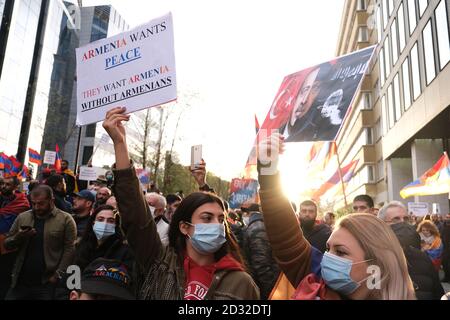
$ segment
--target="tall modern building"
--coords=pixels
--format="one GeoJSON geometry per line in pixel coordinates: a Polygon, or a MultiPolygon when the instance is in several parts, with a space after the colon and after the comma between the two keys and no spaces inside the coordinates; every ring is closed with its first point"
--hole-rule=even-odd
{"type": "MultiPolygon", "coordinates": [[[[404,202],[419,202],[438,203],[443,214],[449,212],[448,195],[417,197],[404,200],[400,198],[399,192],[406,185],[419,177],[436,163],[445,151],[449,152],[450,127],[450,92],[448,88],[450,84],[450,38],[449,34],[450,0],[345,0],[337,50],[337,55],[348,53],[377,43],[376,54],[364,81],[353,109],[346,121],[338,139],[338,151],[343,164],[355,159],[360,159],[355,177],[351,181],[346,190],[349,201],[358,194],[370,194],[377,203],[395,200],[400,200],[404,202]]],[[[338,206],[343,207],[342,200],[338,206]]]]}
{"type": "MultiPolygon", "coordinates": [[[[84,165],[90,160],[104,132],[100,124],[93,124],[80,128],[76,126],[76,114],[77,110],[76,99],[76,67],[75,48],[80,47],[97,40],[112,36],[129,29],[129,26],[120,14],[111,6],[79,7],[79,17],[76,41],[67,38],[62,40],[59,47],[59,65],[53,71],[54,86],[53,91],[53,103],[50,103],[45,126],[45,138],[42,144],[42,150],[54,150],[56,143],[61,147],[63,158],[69,161],[70,167],[75,168],[75,164],[84,165]]],[[[114,162],[112,144],[103,144],[97,154],[101,153],[105,149],[109,150],[108,157],[104,162],[110,164],[114,162]]]]}
{"type": "Polygon", "coordinates": [[[48,0],[0,0],[0,151],[10,155],[16,155],[20,162],[28,164],[28,148],[35,149],[43,155],[45,150],[55,150],[56,143],[60,146],[62,155],[70,160],[74,164],[79,145],[80,163],[86,163],[90,157],[96,140],[96,133],[101,136],[95,125],[82,128],[80,145],[78,139],[80,131],[75,125],[76,111],[76,68],[75,49],[86,44],[118,33],[128,29],[128,24],[112,6],[78,7],[78,1],[48,0]]]}
{"type": "Polygon", "coordinates": [[[27,164],[27,147],[39,150],[42,142],[49,98],[51,91],[51,77],[60,38],[63,33],[61,26],[61,20],[71,21],[71,15],[62,1],[34,0],[9,0],[0,2],[0,10],[2,11],[0,35],[0,147],[6,154],[15,155],[27,164]]]}

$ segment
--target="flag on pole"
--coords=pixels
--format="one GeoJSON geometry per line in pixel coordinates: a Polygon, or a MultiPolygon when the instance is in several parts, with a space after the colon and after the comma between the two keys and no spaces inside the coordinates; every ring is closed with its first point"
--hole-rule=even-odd
{"type": "Polygon", "coordinates": [[[341,170],[341,174],[339,171],[339,167],[338,169],[329,180],[322,185],[319,189],[315,191],[312,197],[315,200],[319,200],[322,195],[323,195],[329,190],[333,187],[343,183],[347,183],[353,178],[354,172],[359,161],[360,160],[355,160],[343,168],[341,170]],[[340,176],[342,173],[342,182],[340,176]]]}
{"type": "Polygon", "coordinates": [[[321,170],[325,170],[330,161],[336,153],[337,150],[335,141],[329,142],[317,142],[313,144],[307,158],[307,161],[309,164],[308,168],[317,167],[321,170]]]}
{"type": "Polygon", "coordinates": [[[19,178],[28,179],[26,178],[30,175],[29,170],[27,166],[23,165],[23,167],[21,171],[19,172],[18,176],[19,178]]]}
{"type": "Polygon", "coordinates": [[[41,165],[42,163],[42,158],[40,154],[36,151],[30,148],[28,148],[29,156],[29,162],[37,164],[37,165],[41,165]]]}
{"type": "Polygon", "coordinates": [[[5,170],[5,164],[6,164],[4,159],[3,157],[3,153],[0,153],[0,170],[5,170]]]}
{"type": "Polygon", "coordinates": [[[22,164],[21,166],[21,164],[14,156],[10,156],[9,159],[10,160],[12,165],[11,168],[11,175],[14,176],[18,175],[19,171],[20,172],[22,164]]]}
{"type": "Polygon", "coordinates": [[[256,133],[257,135],[260,129],[259,121],[258,120],[256,114],[255,115],[255,127],[256,133]]]}
{"type": "Polygon", "coordinates": [[[55,163],[54,165],[57,172],[61,172],[61,168],[62,162],[61,164],[62,160],[60,154],[60,150],[58,145],[57,143],[55,148],[56,154],[55,163]]]}
{"type": "Polygon", "coordinates": [[[2,167],[4,171],[5,175],[10,175],[12,171],[12,163],[8,156],[2,152],[0,154],[1,163],[0,168],[2,167]]]}
{"type": "Polygon", "coordinates": [[[447,153],[445,153],[439,160],[431,169],[426,172],[417,180],[409,184],[403,188],[400,192],[401,197],[405,199],[412,196],[419,196],[436,195],[441,194],[450,193],[450,161],[447,153]]]}

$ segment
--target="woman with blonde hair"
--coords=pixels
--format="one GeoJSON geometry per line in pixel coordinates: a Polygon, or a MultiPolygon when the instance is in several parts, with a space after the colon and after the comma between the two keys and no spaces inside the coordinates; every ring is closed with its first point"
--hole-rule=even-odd
{"type": "Polygon", "coordinates": [[[443,246],[439,231],[435,224],[429,220],[423,220],[418,226],[417,231],[421,238],[421,246],[422,250],[428,255],[437,271],[439,272],[442,261],[443,246]]]}
{"type": "Polygon", "coordinates": [[[278,154],[283,152],[283,138],[278,134],[274,134],[259,144],[259,156],[258,167],[262,210],[269,240],[275,257],[285,275],[296,289],[292,299],[311,300],[352,299],[363,300],[367,299],[386,300],[414,300],[415,296],[413,285],[408,272],[406,259],[398,239],[386,223],[371,215],[365,214],[353,214],[340,219],[336,224],[327,244],[327,252],[323,254],[308,243],[302,232],[291,205],[283,194],[277,170],[278,154]]]}

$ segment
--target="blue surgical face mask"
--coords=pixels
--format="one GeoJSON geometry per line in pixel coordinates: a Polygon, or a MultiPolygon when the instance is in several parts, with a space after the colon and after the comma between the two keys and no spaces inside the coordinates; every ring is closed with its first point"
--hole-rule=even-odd
{"type": "Polygon", "coordinates": [[[201,254],[206,255],[212,254],[218,251],[226,241],[225,232],[225,228],[223,224],[196,224],[186,223],[196,228],[192,237],[188,235],[193,247],[197,252],[201,254]]]}
{"type": "Polygon", "coordinates": [[[366,260],[359,262],[354,263],[353,261],[338,256],[327,252],[324,253],[321,264],[321,272],[322,278],[327,286],[339,293],[347,296],[355,292],[360,286],[364,279],[358,283],[353,280],[350,275],[351,271],[353,265],[363,263],[371,260],[366,260]]]}
{"type": "Polygon", "coordinates": [[[103,222],[96,221],[93,226],[93,230],[98,240],[102,240],[114,234],[115,234],[115,224],[114,224],[103,222]]]}

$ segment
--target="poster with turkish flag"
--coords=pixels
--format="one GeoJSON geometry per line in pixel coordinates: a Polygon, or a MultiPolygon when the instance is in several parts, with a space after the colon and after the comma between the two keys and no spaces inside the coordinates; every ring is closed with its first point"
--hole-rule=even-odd
{"type": "Polygon", "coordinates": [[[270,129],[278,129],[288,142],[335,141],[350,109],[374,53],[376,46],[372,46],[289,75],[284,79],[265,120],[260,129],[266,129],[264,134],[270,134],[270,129]]]}

